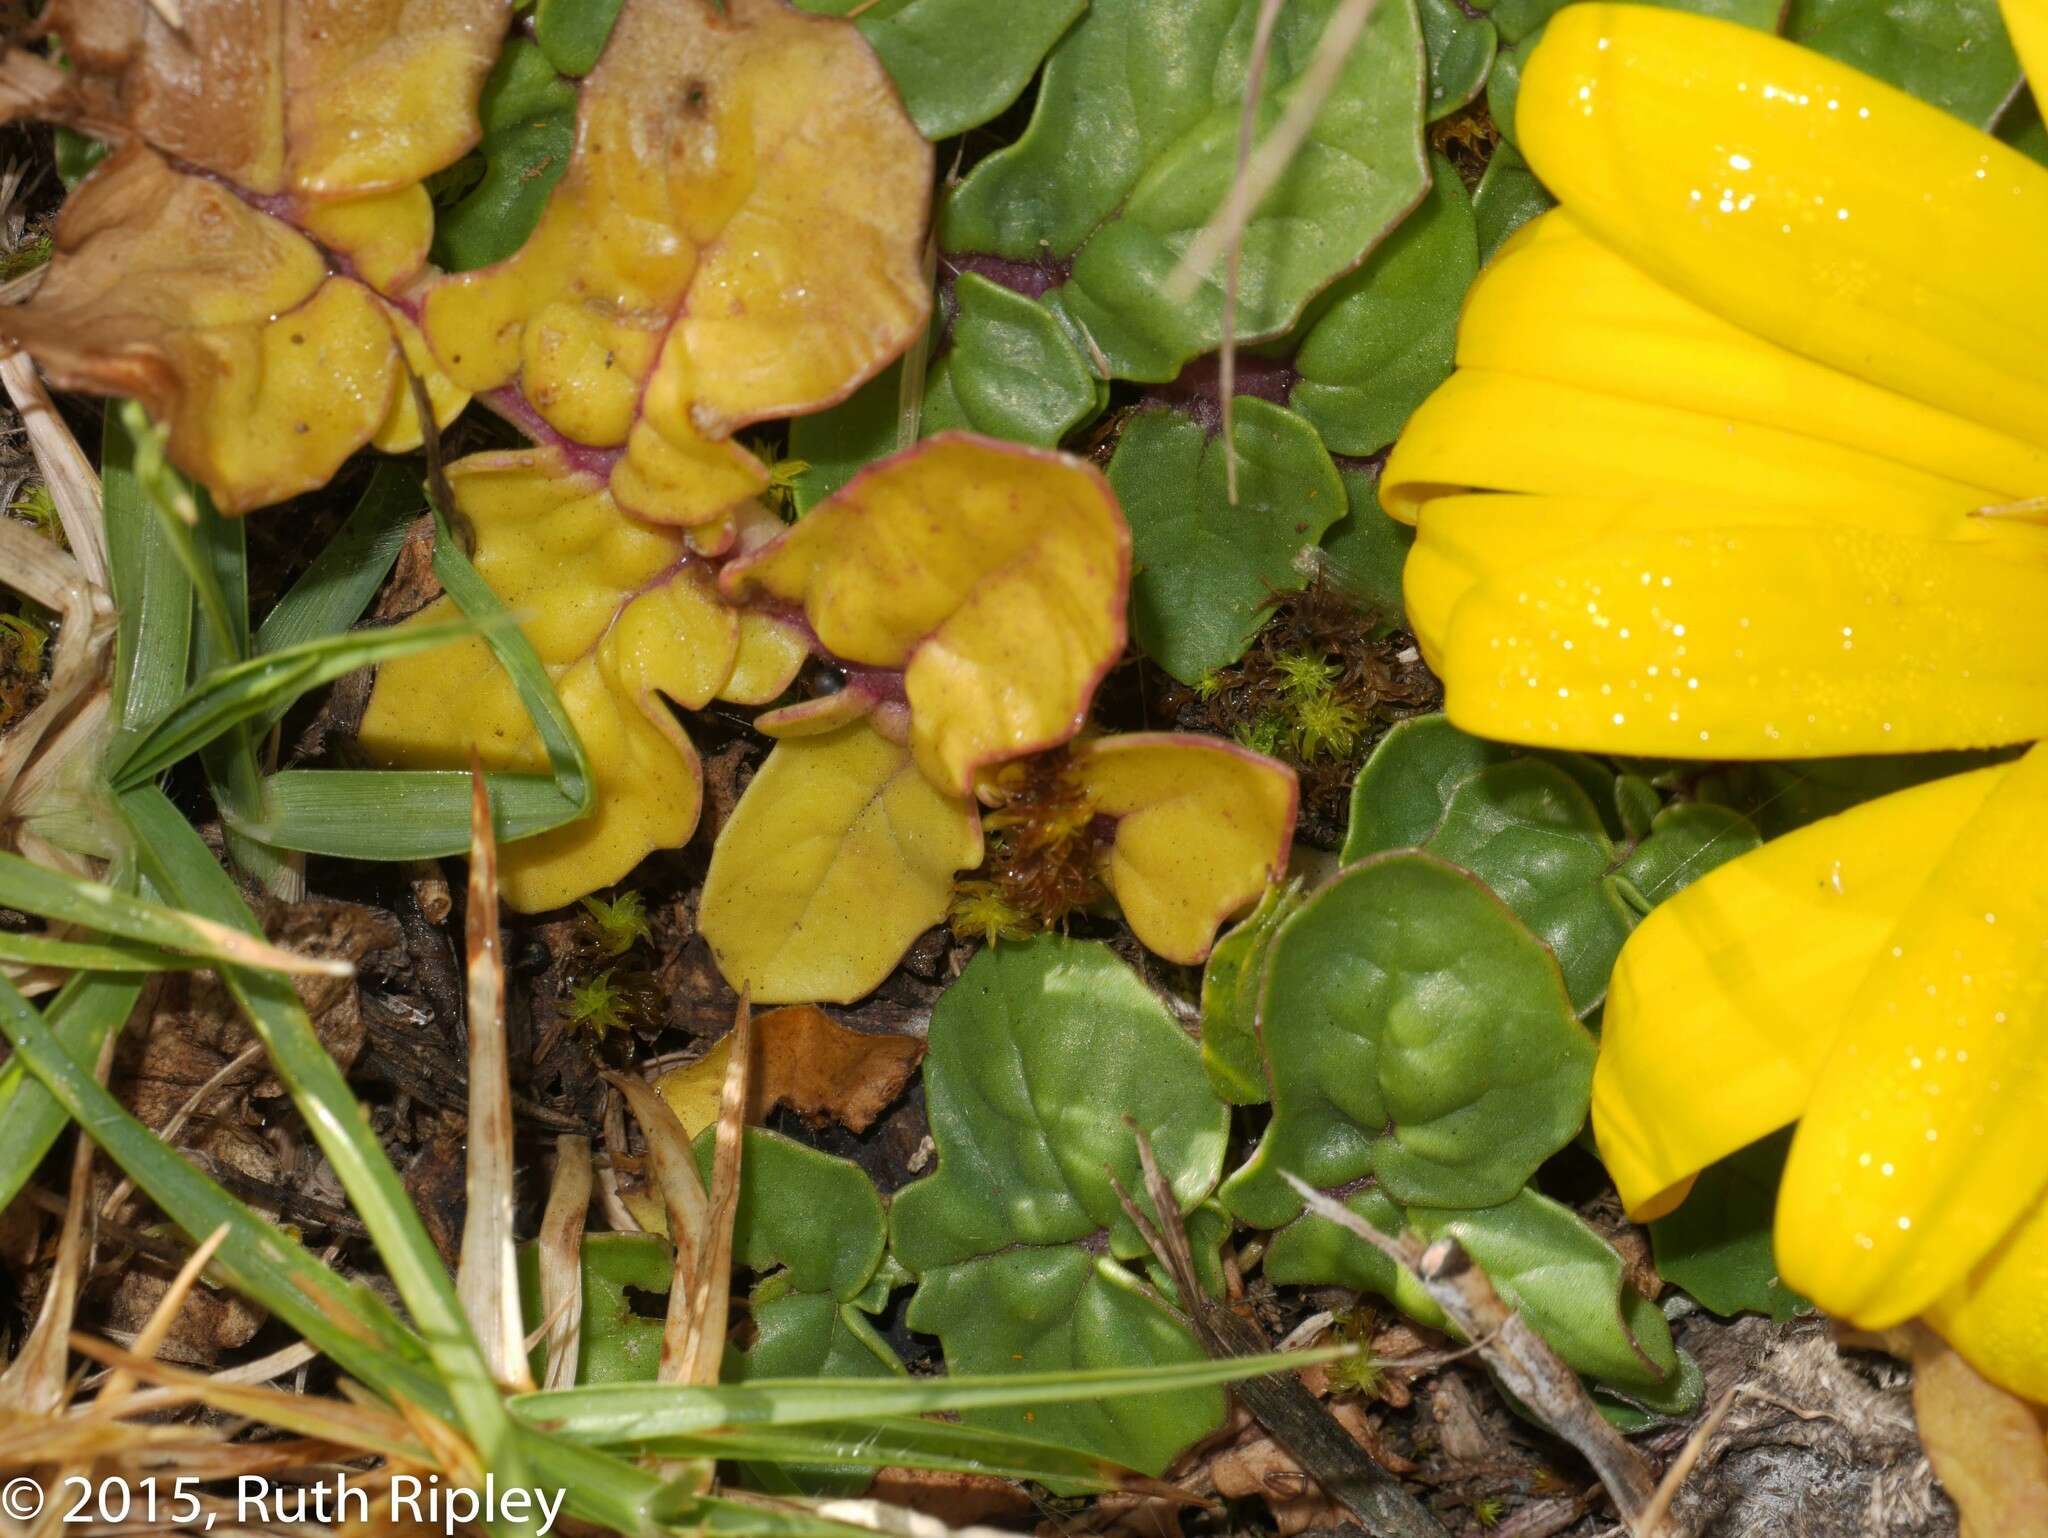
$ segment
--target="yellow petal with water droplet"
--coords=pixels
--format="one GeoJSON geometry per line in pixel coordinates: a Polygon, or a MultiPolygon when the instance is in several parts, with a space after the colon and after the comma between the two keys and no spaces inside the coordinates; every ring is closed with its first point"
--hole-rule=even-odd
{"type": "Polygon", "coordinates": [[[2048,744],[2015,763],[1949,847],[1896,926],[1847,1010],[1847,1027],[1829,1058],[1793,1144],[1777,1206],[1776,1251],[1785,1280],[1827,1310],[1869,1328],[1888,1328],[1934,1304],[2031,1211],[2048,1187],[2048,744]]]}
{"type": "Polygon", "coordinates": [[[2028,1399],[2048,1405],[2048,1309],[2042,1306],[2048,1295],[2048,1196],[2044,1196],[1965,1278],[1927,1309],[1926,1320],[1988,1379],[2028,1399]]]}
{"type": "Polygon", "coordinates": [[[1073,749],[1072,769],[1096,813],[1116,820],[1105,868],[1108,885],[1138,939],[1152,951],[1184,966],[1205,961],[1220,923],[1252,905],[1286,870],[1298,803],[1295,773],[1271,759],[1213,738],[1162,733],[1121,735],[1088,741],[1073,749]]]}
{"type": "Polygon", "coordinates": [[[2048,535],[2017,523],[1971,518],[1952,539],[1879,534],[1857,526],[1729,524],[1669,529],[1670,509],[1642,508],[1643,527],[1488,576],[1463,592],[1446,622],[1428,621],[1451,720],[1476,736],[1598,752],[1732,758],[1775,758],[1987,747],[2048,736],[2048,535]]]}
{"type": "Polygon", "coordinates": [[[917,770],[908,751],[859,722],[827,735],[779,741],[718,836],[700,905],[699,924],[726,979],[759,1002],[852,1002],[881,983],[919,934],[945,917],[954,871],[980,863],[983,842],[972,804],[942,792],[917,770]]]}
{"type": "Polygon", "coordinates": [[[2015,500],[2048,485],[2048,451],[1766,342],[1666,289],[1592,237],[1561,208],[1530,224],[1490,263],[1467,297],[1459,328],[1458,365],[1525,375],[1733,422],[1763,426],[1812,438],[1967,487],[1980,505],[2015,500]]]}
{"type": "Polygon", "coordinates": [[[1950,777],[1886,796],[1790,833],[1712,872],[1653,910],[1627,941],[1616,964],[1604,1016],[1592,1096],[1592,1120],[1600,1151],[1632,1216],[1647,1219],[1676,1204],[1670,1193],[1704,1167],[1801,1116],[1848,1016],[1849,1003],[1914,897],[2009,769],[2001,766],[1950,777]]]}
{"type": "Polygon", "coordinates": [[[1077,458],[964,434],[942,434],[867,469],[772,544],[728,566],[721,580],[732,595],[761,592],[802,607],[823,645],[838,658],[870,668],[903,669],[917,763],[937,786],[969,796],[977,769],[1067,741],[1080,727],[1097,683],[1123,650],[1130,537],[1114,495],[1098,471],[1077,458]]]}
{"type": "Polygon", "coordinates": [[[2048,169],[1944,112],[1816,52],[1736,24],[1653,7],[1583,4],[1559,11],[1528,62],[1517,101],[1517,139],[1538,175],[1579,222],[1659,282],[1750,332],[1933,406],[2048,447],[2048,169]]]}

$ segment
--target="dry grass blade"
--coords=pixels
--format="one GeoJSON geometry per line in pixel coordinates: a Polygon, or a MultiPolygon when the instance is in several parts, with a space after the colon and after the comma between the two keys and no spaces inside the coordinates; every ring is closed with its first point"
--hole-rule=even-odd
{"type": "Polygon", "coordinates": [[[1635,1533],[1655,1498],[1655,1483],[1646,1460],[1600,1414],[1577,1376],[1521,1317],[1507,1308],[1485,1274],[1453,1240],[1439,1240],[1426,1246],[1411,1232],[1391,1238],[1342,1205],[1289,1173],[1284,1177],[1315,1213],[1358,1237],[1409,1271],[1465,1337],[1479,1347],[1478,1353],[1501,1386],[1553,1432],[1576,1447],[1600,1477],[1626,1527],[1635,1533]]]}
{"type": "Polygon", "coordinates": [[[697,1295],[692,1301],[690,1331],[676,1381],[706,1386],[718,1383],[729,1313],[733,1231],[740,1191],[742,1156],[753,1056],[753,1038],[750,999],[742,991],[729,1041],[728,1064],[720,1105],[707,1222],[698,1242],[697,1295]]]}
{"type": "Polygon", "coordinates": [[[104,591],[109,585],[101,487],[97,473],[62,419],[26,353],[16,350],[0,358],[0,382],[22,419],[37,464],[67,540],[87,583],[104,591]]]}
{"type": "Polygon", "coordinates": [[[45,735],[64,721],[100,676],[102,658],[115,629],[112,610],[104,592],[88,580],[78,560],[18,521],[0,518],[0,569],[10,587],[60,615],[57,643],[45,695],[36,708],[15,722],[0,743],[0,821],[12,810],[16,785],[45,735]]]}
{"type": "Polygon", "coordinates": [[[1166,292],[1173,301],[1183,303],[1190,299],[1233,240],[1240,240],[1247,224],[1304,143],[1373,11],[1375,0],[1343,0],[1331,17],[1283,115],[1238,176],[1219,211],[1199,233],[1167,279],[1166,292]]]}
{"type": "Polygon", "coordinates": [[[468,1082],[466,1210],[457,1275],[457,1293],[493,1377],[502,1384],[527,1391],[533,1387],[524,1346],[513,1230],[515,1172],[505,1006],[506,983],[499,918],[497,859],[488,786],[476,756],[472,751],[471,857],[465,926],[467,960],[468,1082]]]}
{"type": "Polygon", "coordinates": [[[607,1093],[602,1130],[604,1155],[597,1168],[597,1186],[601,1207],[607,1222],[614,1231],[625,1233],[641,1232],[641,1225],[624,1202],[619,1190],[619,1172],[627,1155],[624,1096],[615,1087],[607,1093]]]}
{"type": "MultiPolygon", "coordinates": [[[[220,1089],[237,1075],[263,1057],[264,1049],[259,1041],[252,1044],[227,1062],[196,1089],[163,1126],[158,1135],[167,1146],[175,1147],[179,1135],[190,1118],[220,1089]]],[[[111,1218],[135,1188],[133,1178],[124,1176],[101,1204],[100,1217],[111,1218]]]]}
{"type": "Polygon", "coordinates": [[[687,1132],[664,1099],[640,1078],[609,1072],[604,1076],[620,1091],[641,1128],[654,1181],[662,1197],[674,1253],[674,1266],[662,1344],[659,1381],[666,1383],[686,1382],[680,1375],[691,1351],[693,1303],[699,1291],[697,1264],[710,1221],[709,1200],[698,1174],[687,1132]]]}
{"type": "MultiPolygon", "coordinates": [[[[42,1307],[20,1352],[0,1378],[0,1403],[14,1410],[34,1414],[52,1414],[60,1408],[66,1397],[67,1341],[78,1296],[79,1282],[91,1250],[91,1171],[96,1145],[80,1132],[74,1153],[65,1218],[42,1307]]],[[[100,1073],[103,1078],[111,1055],[112,1037],[101,1055],[100,1073]]]]}
{"type": "MultiPolygon", "coordinates": [[[[1227,252],[1218,389],[1222,423],[1221,434],[1225,456],[1227,501],[1232,507],[1238,504],[1238,469],[1234,441],[1234,404],[1236,369],[1236,320],[1241,272],[1244,227],[1240,224],[1230,235],[1227,252]]],[[[1245,180],[1269,61],[1272,39],[1284,0],[1263,0],[1257,19],[1240,116],[1234,182],[1245,180]]]]}
{"type": "MultiPolygon", "coordinates": [[[[161,1349],[186,1299],[230,1233],[229,1225],[222,1224],[188,1257],[165,1291],[130,1347],[131,1354],[140,1359],[153,1359],[161,1349]]],[[[116,1368],[99,1393],[97,1404],[113,1412],[129,1397],[136,1380],[126,1368],[116,1368]]]]}
{"type": "Polygon", "coordinates": [[[540,1311],[546,1323],[547,1352],[542,1387],[552,1389],[571,1387],[575,1383],[579,1359],[582,1306],[582,1242],[594,1183],[589,1139],[565,1134],[557,1138],[557,1154],[552,1184],[537,1243],[540,1311]]]}

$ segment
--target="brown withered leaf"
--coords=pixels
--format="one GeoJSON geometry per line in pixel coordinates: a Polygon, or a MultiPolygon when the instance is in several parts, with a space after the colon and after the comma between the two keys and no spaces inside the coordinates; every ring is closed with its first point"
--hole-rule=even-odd
{"type": "MultiPolygon", "coordinates": [[[[779,1008],[756,1018],[756,1068],[748,1120],[758,1125],[779,1108],[788,1107],[818,1126],[834,1120],[855,1132],[864,1132],[900,1093],[924,1052],[923,1042],[911,1037],[863,1034],[846,1028],[814,1005],[779,1008]]],[[[725,1040],[698,1061],[663,1075],[656,1086],[693,1137],[714,1122],[727,1059],[725,1040]]]]}
{"type": "Polygon", "coordinates": [[[1916,1323],[1885,1333],[1885,1348],[1913,1364],[1913,1404],[1921,1442],[1960,1514],[1960,1538],[2048,1538],[2048,1415],[1980,1376],[1964,1359],[1925,1326],[1916,1323]]]}

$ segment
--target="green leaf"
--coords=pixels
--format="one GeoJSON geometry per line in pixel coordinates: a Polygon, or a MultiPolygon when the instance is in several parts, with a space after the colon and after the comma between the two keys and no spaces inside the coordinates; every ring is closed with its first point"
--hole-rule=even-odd
{"type": "Polygon", "coordinates": [[[1698,804],[1669,805],[1655,815],[1649,834],[1622,863],[1618,871],[1629,906],[1641,916],[1717,867],[1760,846],[1762,839],[1750,821],[1728,808],[1698,804]]]}
{"type": "Polygon", "coordinates": [[[55,166],[66,193],[74,190],[96,166],[111,153],[113,146],[108,142],[63,126],[53,128],[55,166]]]}
{"type": "MultiPolygon", "coordinates": [[[[660,1312],[644,1313],[633,1306],[632,1291],[660,1299],[670,1290],[673,1273],[673,1250],[667,1240],[659,1235],[596,1233],[584,1235],[581,1248],[581,1314],[576,1382],[582,1384],[653,1382],[658,1374],[663,1328],[660,1312]]],[[[522,1246],[518,1255],[523,1321],[530,1332],[545,1322],[539,1305],[537,1248],[531,1244],[522,1246]]],[[[537,1381],[545,1370],[546,1346],[542,1342],[530,1354],[530,1370],[537,1381]]]]}
{"type": "MultiPolygon", "coordinates": [[[[1066,264],[1064,281],[1045,298],[1078,339],[1090,338],[1116,377],[1163,381],[1222,341],[1223,282],[1220,267],[1186,303],[1169,296],[1165,282],[1194,233],[1213,218],[1231,184],[1257,0],[1098,0],[1050,53],[1030,124],[1017,142],[982,161],[946,201],[939,226],[943,249],[1066,264]]],[[[1307,142],[1248,225],[1243,244],[1236,332],[1243,341],[1278,336],[1295,324],[1309,300],[1358,263],[1420,200],[1428,178],[1421,129],[1425,66],[1414,0],[1383,0],[1344,66],[1307,142]]],[[[1259,131],[1268,132],[1294,95],[1337,0],[1297,0],[1279,13],[1259,114],[1259,131]]]]}
{"type": "Polygon", "coordinates": [[[1339,470],[1350,511],[1332,526],[1324,538],[1325,570],[1343,592],[1375,620],[1398,626],[1407,625],[1402,586],[1402,570],[1416,534],[1414,528],[1385,515],[1377,500],[1378,468],[1345,466],[1339,470]]]}
{"type": "Polygon", "coordinates": [[[1496,58],[1486,86],[1486,98],[1488,111],[1506,146],[1516,147],[1515,113],[1522,73],[1541,36],[1540,31],[1522,38],[1511,47],[1501,49],[1496,58]]]}
{"type": "Polygon", "coordinates": [[[792,499],[799,517],[833,493],[868,464],[891,453],[899,447],[903,366],[894,363],[839,405],[795,419],[789,429],[789,457],[805,462],[807,468],[796,475],[791,485],[792,499]]]}
{"type": "Polygon", "coordinates": [[[1564,770],[1539,758],[1521,758],[1485,767],[1455,787],[1441,822],[1423,847],[1476,874],[1554,952],[1576,1009],[1584,1014],[1604,997],[1614,962],[1632,926],[1627,911],[1606,888],[1605,878],[1617,859],[1593,800],[1564,770]]]}
{"type": "MultiPolygon", "coordinates": [[[[10,1203],[35,1172],[70,1118],[42,1081],[29,1073],[26,1055],[18,1052],[0,1067],[0,1210],[10,1203]]],[[[87,973],[70,979],[47,1004],[45,1022],[54,1042],[83,1072],[92,1072],[105,1039],[124,1024],[140,996],[144,984],[140,978],[87,973]]]]}
{"type": "Polygon", "coordinates": [[[1168,673],[1187,684],[1241,657],[1264,619],[1264,607],[1273,593],[1301,590],[1309,572],[1297,557],[1346,512],[1346,491],[1327,452],[1306,419],[1256,397],[1237,398],[1233,440],[1238,458],[1238,503],[1228,501],[1223,442],[1190,417],[1165,407],[1143,410],[1128,421],[1107,472],[1132,530],[1131,629],[1138,642],[1168,673]]]}
{"type": "Polygon", "coordinates": [[[1425,200],[1354,274],[1341,280],[1301,344],[1294,363],[1301,376],[1289,403],[1312,423],[1333,453],[1369,456],[1391,444],[1412,413],[1451,373],[1458,317],[1464,297],[1478,270],[1478,243],[1472,207],[1456,169],[1443,156],[1431,156],[1432,186],[1425,200]]]}
{"type": "Polygon", "coordinates": [[[1747,816],[1765,838],[1774,838],[1863,802],[1937,778],[1962,773],[2010,757],[2010,752],[1950,752],[1806,760],[1779,764],[1766,763],[1720,766],[1699,774],[1691,788],[1700,801],[1732,807],[1747,816]]]}
{"type": "Polygon", "coordinates": [[[135,471],[137,444],[121,411],[108,410],[103,421],[101,470],[111,589],[117,610],[116,660],[111,684],[117,743],[149,728],[184,694],[191,649],[194,589],[169,534],[144,491],[135,471]]]}
{"type": "Polygon", "coordinates": [[[1286,1171],[1327,1189],[1373,1174],[1396,1201],[1452,1207],[1486,1206],[1512,1198],[1542,1161],[1576,1135],[1586,1115],[1594,1045],[1575,1017],[1552,955],[1473,877],[1430,855],[1411,852],[1377,856],[1342,871],[1285,921],[1272,945],[1259,1024],[1273,1086],[1273,1119],[1249,1162],[1223,1185],[1223,1201],[1242,1219],[1258,1227],[1275,1228],[1300,1212],[1302,1202],[1280,1177],[1286,1171]]]}
{"type": "Polygon", "coordinates": [[[1495,57],[1499,34],[1490,18],[1470,16],[1457,0],[1420,0],[1419,11],[1429,66],[1427,118],[1433,122],[1449,116],[1475,99],[1484,85],[1495,57]]]}
{"type": "Polygon", "coordinates": [[[1270,887],[1256,909],[1217,941],[1205,966],[1200,999],[1202,1059],[1212,1090],[1225,1102],[1238,1105],[1265,1103],[1270,1093],[1257,1033],[1257,1008],[1269,946],[1281,922],[1304,901],[1299,880],[1283,886],[1270,887]]]}
{"type": "Polygon", "coordinates": [[[2030,93],[2022,92],[1999,125],[1998,137],[2038,163],[2048,167],[2048,127],[2035,100],[2030,93]]]}
{"type": "MultiPolygon", "coordinates": [[[[1186,1211],[1207,1197],[1221,1168],[1228,1117],[1205,1083],[1197,1049],[1154,994],[1102,945],[1045,937],[979,953],[941,999],[932,1016],[924,1084],[938,1170],[897,1194],[892,1207],[892,1252],[920,1281],[906,1317],[913,1328],[937,1334],[956,1373],[1072,1371],[1198,1360],[1200,1346],[1141,1292],[1116,1258],[1141,1254],[1143,1244],[1120,1209],[1111,1176],[1133,1191],[1142,1189],[1130,1119],[1152,1139],[1162,1170],[1186,1211]]],[[[1151,1472],[1221,1418],[1221,1396],[1205,1391],[1116,1407],[1080,1400],[1036,1410],[1031,1422],[1015,1409],[979,1422],[1101,1454],[1151,1472]]]]}
{"type": "Polygon", "coordinates": [[[1649,780],[1638,774],[1630,773],[1618,776],[1615,785],[1615,803],[1625,837],[1634,840],[1641,840],[1650,834],[1656,816],[1663,806],[1662,798],[1649,780]]]}
{"type": "Polygon", "coordinates": [[[1556,204],[1514,146],[1504,142],[1496,146],[1473,196],[1473,205],[1480,262],[1483,267],[1518,228],[1556,204]]]}
{"type": "Polygon", "coordinates": [[[265,618],[252,641],[256,654],[267,654],[343,632],[361,618],[393,566],[415,520],[428,509],[417,466],[391,460],[379,465],[349,518],[265,618]]]}
{"type": "Polygon", "coordinates": [[[610,35],[623,0],[537,0],[533,27],[535,40],[552,68],[564,75],[576,78],[587,74],[594,68],[610,35]]]}
{"type": "Polygon", "coordinates": [[[1674,1212],[1648,1225],[1658,1273],[1719,1315],[1758,1311],[1780,1321],[1811,1310],[1812,1304],[1784,1284],[1777,1273],[1771,1238],[1776,1195],[1793,1132],[1787,1127],[1702,1170],[1684,1202],[1674,1212]]]}
{"type": "MultiPolygon", "coordinates": [[[[507,44],[484,87],[478,106],[483,138],[467,165],[475,180],[453,184],[461,190],[450,205],[437,207],[431,259],[447,271],[458,272],[483,267],[513,255],[533,232],[550,194],[570,160],[574,142],[577,89],[551,62],[545,47],[516,37],[507,44]]],[[[559,0],[542,12],[601,16],[606,33],[619,1],[559,0]]]]}
{"type": "Polygon", "coordinates": [[[1048,51],[1087,6],[1089,0],[1042,0],[993,6],[979,0],[800,0],[798,8],[827,16],[857,13],[856,23],[895,82],[914,121],[926,138],[937,141],[989,121],[1021,95],[1048,51]]]}
{"type": "Polygon", "coordinates": [[[955,427],[1017,442],[1051,446],[1099,409],[1098,381],[1087,360],[1045,308],[970,271],[960,275],[952,289],[957,307],[946,350],[928,375],[920,428],[924,436],[955,427]]]}
{"type": "MultiPolygon", "coordinates": [[[[1431,1328],[1446,1329],[1448,1321],[1413,1275],[1384,1253],[1327,1219],[1305,1212],[1272,1234],[1263,1267],[1268,1280],[1278,1285],[1338,1285],[1390,1299],[1410,1317],[1431,1328]]],[[[1369,1183],[1341,1198],[1345,1207],[1391,1237],[1399,1234],[1408,1222],[1404,1213],[1376,1184],[1369,1183]]]]}
{"type": "Polygon", "coordinates": [[[2004,109],[2020,79],[2020,65],[2001,18],[1997,0],[1789,0],[1785,31],[1788,38],[1901,88],[1981,128],[1989,129],[2004,109]]]}

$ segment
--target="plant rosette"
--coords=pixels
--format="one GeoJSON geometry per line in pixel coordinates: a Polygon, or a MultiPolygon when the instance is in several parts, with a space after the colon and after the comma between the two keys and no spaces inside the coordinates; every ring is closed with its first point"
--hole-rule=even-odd
{"type": "MultiPolygon", "coordinates": [[[[1404,574],[1408,613],[1461,728],[1518,744],[1630,755],[1751,759],[1997,748],[2048,735],[2048,544],[2038,503],[2048,478],[2048,171],[1969,124],[1819,53],[1735,24],[1650,8],[1586,4],[1557,11],[1527,61],[1516,110],[1519,147],[1562,205],[1513,236],[1474,285],[1460,328],[1457,372],[1413,418],[1385,470],[1383,505],[1418,531],[1404,574]]],[[[1622,949],[1607,1002],[1591,1111],[1600,1147],[1633,1217],[1671,1212],[1699,1172],[1785,1124],[1798,1123],[1777,1204],[1775,1248],[1785,1284],[1866,1329],[1923,1316],[1986,1376],[2025,1396],[2048,1400],[2048,1337],[2037,1305],[2048,1284],[2048,1034],[2048,748],[1897,792],[1800,829],[1711,873],[1647,916],[1622,949]]],[[[2036,0],[2011,0],[2006,23],[2036,82],[2048,71],[2048,11],[2036,0]]]]}

